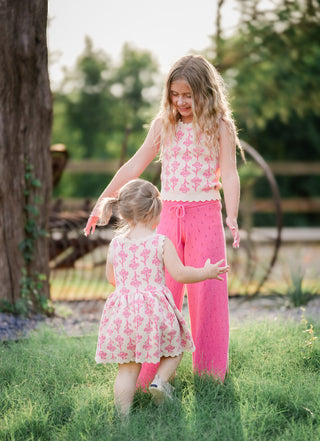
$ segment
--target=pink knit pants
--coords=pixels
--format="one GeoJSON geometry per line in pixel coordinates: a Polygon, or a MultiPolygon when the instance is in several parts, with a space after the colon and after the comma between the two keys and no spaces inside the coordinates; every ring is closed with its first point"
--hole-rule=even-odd
{"type": "MultiPolygon", "coordinates": [[[[229,328],[228,296],[226,275],[223,275],[223,281],[214,279],[187,285],[188,302],[192,335],[196,349],[193,353],[193,364],[194,372],[200,374],[209,374],[223,381],[225,377],[228,362],[229,328]]],[[[158,233],[166,235],[172,241],[176,248],[179,256],[184,264],[201,268],[209,257],[213,263],[226,258],[225,249],[225,240],[221,212],[221,201],[193,202],[174,202],[164,201],[160,224],[157,229],[158,233]]],[[[172,293],[177,306],[181,311],[183,302],[184,290],[184,285],[177,282],[166,271],[166,282],[172,293]]],[[[139,378],[139,383],[142,387],[146,387],[154,377],[157,365],[145,363],[142,367],[139,378]]]]}

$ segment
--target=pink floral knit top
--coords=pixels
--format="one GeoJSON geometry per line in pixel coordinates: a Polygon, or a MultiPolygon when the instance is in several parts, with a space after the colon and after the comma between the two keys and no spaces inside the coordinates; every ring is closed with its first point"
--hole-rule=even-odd
{"type": "Polygon", "coordinates": [[[192,123],[188,124],[179,121],[177,125],[176,136],[175,140],[167,145],[163,146],[162,161],[161,186],[161,195],[163,200],[172,201],[194,202],[214,200],[219,200],[221,184],[219,180],[220,176],[220,172],[218,162],[218,153],[208,148],[201,137],[199,141],[194,140],[194,135],[192,123]]]}

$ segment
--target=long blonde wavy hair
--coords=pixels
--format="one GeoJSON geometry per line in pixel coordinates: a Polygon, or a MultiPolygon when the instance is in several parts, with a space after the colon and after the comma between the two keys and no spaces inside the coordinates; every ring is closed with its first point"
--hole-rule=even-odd
{"type": "Polygon", "coordinates": [[[201,55],[188,55],[177,60],[169,71],[163,92],[160,111],[158,115],[162,118],[162,130],[161,137],[163,146],[170,140],[174,139],[176,124],[180,118],[180,114],[174,109],[170,97],[171,86],[174,81],[183,80],[187,82],[191,90],[192,94],[193,126],[197,141],[203,136],[207,145],[211,149],[219,149],[219,124],[222,119],[227,125],[230,136],[233,142],[242,150],[237,134],[236,126],[232,116],[223,79],[214,66],[210,63],[201,55]]]}

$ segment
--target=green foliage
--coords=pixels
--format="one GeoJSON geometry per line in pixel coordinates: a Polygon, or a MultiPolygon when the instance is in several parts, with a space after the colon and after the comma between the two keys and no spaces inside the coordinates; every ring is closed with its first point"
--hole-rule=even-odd
{"type": "Polygon", "coordinates": [[[291,306],[296,307],[305,305],[313,298],[315,289],[313,290],[305,286],[305,271],[300,264],[296,264],[290,267],[290,278],[288,282],[288,286],[286,294],[288,296],[291,306]]]}
{"type": "MultiPolygon", "coordinates": [[[[303,160],[308,161],[319,158],[320,152],[320,75],[320,2],[313,0],[278,0],[267,5],[261,0],[237,0],[237,7],[241,14],[239,25],[231,36],[225,37],[222,31],[220,37],[214,39],[213,50],[217,57],[212,57],[213,62],[222,73],[229,87],[232,105],[239,130],[239,136],[257,149],[266,160],[303,160]]],[[[320,181],[318,176],[290,176],[277,178],[282,197],[318,197],[320,181]]],[[[318,214],[301,214],[294,216],[290,213],[284,217],[284,225],[318,225],[318,214]]],[[[263,197],[266,188],[263,181],[258,181],[255,187],[255,197],[263,197]]],[[[267,225],[267,214],[255,214],[255,225],[267,225]]]]}
{"type": "Polygon", "coordinates": [[[318,337],[316,336],[313,324],[309,322],[306,318],[304,314],[305,309],[301,308],[303,312],[302,317],[302,324],[306,329],[302,330],[305,335],[305,340],[302,347],[302,355],[308,366],[312,366],[319,371],[320,365],[319,350],[317,345],[317,341],[318,337]]]}
{"type": "Polygon", "coordinates": [[[71,174],[66,171],[63,175],[58,185],[54,190],[53,195],[54,197],[71,198],[91,198],[95,195],[101,193],[113,176],[106,173],[107,174],[86,174],[82,173],[76,174],[71,174]]]}
{"type": "Polygon", "coordinates": [[[127,149],[132,147],[136,150],[138,146],[128,143],[128,136],[143,132],[143,124],[153,101],[152,91],[158,68],[150,52],[138,50],[128,44],[124,45],[119,66],[115,66],[110,58],[101,50],[94,50],[91,39],[86,37],[84,53],[78,58],[74,71],[67,74],[60,90],[55,92],[54,107],[54,118],[52,143],[61,143],[65,144],[72,158],[107,158],[113,155],[111,146],[117,142],[117,158],[121,153],[121,148],[127,149]]]}
{"type": "MultiPolygon", "coordinates": [[[[304,332],[311,327],[304,324],[266,322],[253,324],[244,323],[239,327],[231,331],[229,375],[224,384],[218,384],[210,378],[192,376],[191,354],[185,354],[174,381],[176,390],[174,400],[157,407],[153,403],[149,394],[137,392],[132,412],[126,425],[118,420],[114,412],[113,401],[113,384],[117,369],[116,365],[95,365],[94,358],[97,336],[71,338],[53,333],[51,329],[44,328],[30,339],[14,343],[0,344],[0,440],[30,441],[35,439],[44,441],[73,440],[99,441],[106,440],[174,440],[193,441],[197,439],[215,441],[227,440],[238,441],[288,441],[315,440],[320,438],[319,413],[320,385],[318,379],[320,357],[319,340],[313,339],[312,352],[304,349],[312,334],[304,332]]],[[[314,324],[314,334],[319,333],[319,324],[314,324]]]]}
{"type": "Polygon", "coordinates": [[[158,68],[157,64],[150,53],[146,51],[138,50],[126,43],[122,49],[121,62],[115,73],[113,88],[116,93],[118,107],[117,111],[120,117],[118,122],[123,131],[125,127],[130,127],[135,131],[141,131],[142,126],[145,124],[146,112],[152,104],[153,99],[152,90],[155,84],[155,76],[158,68]]]}
{"type": "MultiPolygon", "coordinates": [[[[84,51],[78,60],[73,72],[68,73],[59,91],[55,91],[52,143],[62,143],[66,145],[71,159],[91,158],[116,159],[123,161],[133,155],[144,139],[146,132],[143,124],[150,119],[150,114],[154,100],[154,87],[158,73],[158,66],[151,54],[147,51],[139,50],[128,44],[124,45],[119,63],[116,67],[111,59],[101,50],[94,50],[91,40],[87,37],[84,51]]],[[[71,175],[65,172],[58,187],[54,191],[54,197],[93,197],[101,192],[108,183],[112,176],[104,175],[71,175]]]]}
{"type": "Polygon", "coordinates": [[[246,186],[252,186],[256,184],[257,179],[263,176],[263,171],[261,168],[251,161],[247,161],[246,163],[238,167],[239,176],[241,181],[241,187],[246,186]]]}
{"type": "Polygon", "coordinates": [[[312,11],[308,10],[309,1],[300,1],[296,0],[288,2],[281,0],[275,5],[272,10],[259,12],[257,7],[262,1],[247,2],[247,7],[243,9],[243,13],[238,32],[228,40],[221,40],[223,59],[216,60],[232,88],[233,103],[240,126],[249,131],[253,129],[263,131],[269,121],[278,120],[284,125],[288,125],[293,119],[306,119],[313,115],[320,117],[320,48],[319,44],[320,18],[320,5],[316,2],[312,11]]]}
{"type": "MultiPolygon", "coordinates": [[[[35,177],[33,165],[28,161],[25,162],[25,189],[24,193],[25,199],[25,204],[24,208],[25,212],[25,239],[19,244],[19,248],[23,256],[25,266],[22,269],[22,276],[20,281],[21,287],[21,298],[17,301],[13,307],[13,312],[25,315],[32,311],[43,312],[49,315],[53,313],[53,308],[51,302],[46,296],[42,294],[43,282],[46,281],[46,275],[37,273],[32,270],[30,264],[34,258],[34,253],[35,245],[40,236],[47,236],[47,232],[39,227],[37,219],[39,215],[38,205],[42,203],[42,199],[36,194],[36,190],[42,187],[41,182],[35,177]]],[[[2,309],[5,309],[5,305],[2,304],[2,309]]]]}
{"type": "Polygon", "coordinates": [[[47,279],[46,275],[35,272],[29,274],[27,268],[22,268],[21,289],[21,298],[15,304],[15,312],[22,315],[27,315],[30,311],[34,312],[35,311],[39,312],[44,313],[49,316],[53,314],[54,310],[51,300],[41,293],[43,288],[43,284],[47,279]]]}
{"type": "MultiPolygon", "coordinates": [[[[64,82],[62,91],[56,97],[54,104],[54,110],[57,102],[58,111],[64,112],[64,120],[65,128],[76,134],[75,141],[79,140],[80,150],[85,158],[95,156],[100,151],[105,151],[106,143],[106,134],[112,125],[114,99],[110,92],[111,81],[110,76],[111,62],[107,56],[103,51],[95,51],[91,41],[88,37],[85,43],[85,48],[83,53],[78,59],[74,72],[69,73],[64,82]]],[[[67,145],[73,157],[80,157],[77,151],[79,146],[67,145]]],[[[63,138],[58,141],[67,144],[63,138]]],[[[55,137],[55,121],[54,123],[53,132],[55,137]]]]}
{"type": "Polygon", "coordinates": [[[85,148],[82,144],[81,131],[78,127],[73,127],[70,121],[71,117],[68,116],[67,112],[68,106],[69,94],[66,94],[62,91],[55,91],[53,95],[54,95],[53,111],[54,115],[52,131],[52,144],[57,144],[61,143],[66,146],[69,154],[73,159],[77,159],[85,157],[85,148]]]}
{"type": "Polygon", "coordinates": [[[319,43],[320,27],[320,4],[312,1],[314,8],[309,9],[310,1],[281,1],[270,11],[257,12],[260,1],[246,2],[245,8],[242,2],[243,14],[238,31],[232,37],[220,41],[222,58],[216,61],[231,89],[233,106],[241,135],[261,152],[266,159],[310,159],[310,154],[316,155],[320,153],[320,135],[317,129],[320,121],[320,47],[319,43]]]}

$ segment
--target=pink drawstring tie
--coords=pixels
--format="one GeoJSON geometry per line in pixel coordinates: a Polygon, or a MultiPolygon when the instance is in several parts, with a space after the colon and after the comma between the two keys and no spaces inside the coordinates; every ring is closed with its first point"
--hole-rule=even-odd
{"type": "Polygon", "coordinates": [[[184,205],[180,204],[178,205],[177,205],[170,207],[170,212],[176,215],[177,219],[178,219],[177,226],[177,231],[178,245],[182,244],[181,243],[181,220],[185,215],[185,209],[184,205]]]}

